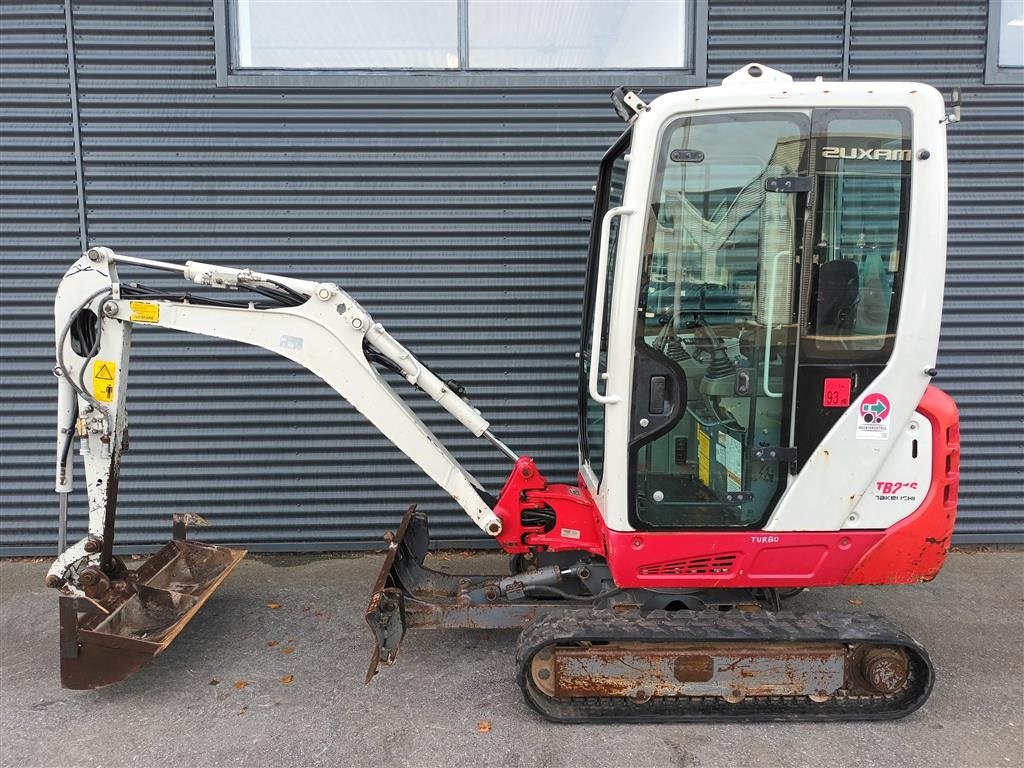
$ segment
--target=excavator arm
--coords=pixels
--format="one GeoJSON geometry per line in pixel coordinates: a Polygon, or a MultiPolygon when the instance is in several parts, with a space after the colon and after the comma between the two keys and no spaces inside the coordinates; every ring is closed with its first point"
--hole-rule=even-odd
{"type": "Polygon", "coordinates": [[[268,349],[298,363],[322,379],[351,404],[456,501],[482,530],[494,537],[501,532],[501,522],[481,496],[482,486],[448,451],[378,372],[375,363],[396,371],[442,406],[474,435],[487,437],[513,459],[517,457],[488,431],[489,423],[447,383],[443,382],[387,332],[359,303],[334,283],[309,281],[193,262],[177,265],[119,255],[106,248],[92,248],[67,271],[59,287],[55,303],[58,357],[55,371],[59,380],[57,491],[65,495],[71,488],[71,452],[68,447],[72,430],[79,432],[89,499],[89,537],[63,552],[50,571],[50,582],[68,586],[67,569],[92,550],[101,548],[104,571],[110,564],[119,465],[127,428],[125,406],[131,333],[134,325],[156,326],[229,339],[268,349]],[[174,273],[197,284],[227,291],[250,291],[263,300],[227,301],[160,291],[120,282],[116,265],[129,264],[174,273]]]}

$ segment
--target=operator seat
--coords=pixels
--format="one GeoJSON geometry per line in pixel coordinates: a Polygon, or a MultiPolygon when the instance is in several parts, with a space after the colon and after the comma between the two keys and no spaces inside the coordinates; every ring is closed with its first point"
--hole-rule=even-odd
{"type": "Polygon", "coordinates": [[[851,336],[855,324],[860,292],[859,268],[854,260],[838,259],[821,263],[818,272],[817,307],[816,318],[816,335],[822,337],[851,336]]]}

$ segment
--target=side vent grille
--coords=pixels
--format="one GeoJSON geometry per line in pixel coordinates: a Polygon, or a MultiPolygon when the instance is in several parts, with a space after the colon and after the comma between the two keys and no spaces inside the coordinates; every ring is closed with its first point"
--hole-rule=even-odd
{"type": "Polygon", "coordinates": [[[943,495],[944,506],[948,509],[955,510],[958,499],[960,458],[960,437],[959,422],[946,429],[946,451],[945,466],[946,474],[943,495]]]}
{"type": "Polygon", "coordinates": [[[727,575],[732,572],[740,553],[732,552],[701,556],[642,566],[639,570],[639,575],[727,575]]]}
{"type": "Polygon", "coordinates": [[[685,466],[688,461],[688,440],[684,437],[677,437],[674,444],[675,462],[677,466],[685,466]]]}

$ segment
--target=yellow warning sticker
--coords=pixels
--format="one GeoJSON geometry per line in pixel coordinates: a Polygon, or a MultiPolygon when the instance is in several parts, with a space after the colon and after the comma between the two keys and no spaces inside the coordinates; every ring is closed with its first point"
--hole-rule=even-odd
{"type": "Polygon", "coordinates": [[[93,365],[92,388],[94,397],[101,402],[112,402],[114,397],[114,390],[116,378],[116,364],[111,361],[96,360],[93,365]]]}
{"type": "Polygon", "coordinates": [[[159,305],[151,303],[132,301],[130,304],[130,321],[134,322],[149,323],[157,323],[159,320],[159,305]]]}
{"type": "Polygon", "coordinates": [[[698,447],[698,474],[700,482],[710,488],[710,437],[697,426],[696,432],[698,447]]]}

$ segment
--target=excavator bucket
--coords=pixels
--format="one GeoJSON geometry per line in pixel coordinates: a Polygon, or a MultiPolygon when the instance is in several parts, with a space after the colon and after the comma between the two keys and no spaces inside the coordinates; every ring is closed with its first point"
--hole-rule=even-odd
{"type": "Polygon", "coordinates": [[[61,686],[72,689],[91,689],[106,686],[126,679],[165,650],[244,557],[246,551],[184,540],[183,531],[180,538],[174,538],[133,571],[126,570],[116,578],[109,578],[97,568],[80,576],[86,592],[86,597],[60,596],[61,686]]]}

